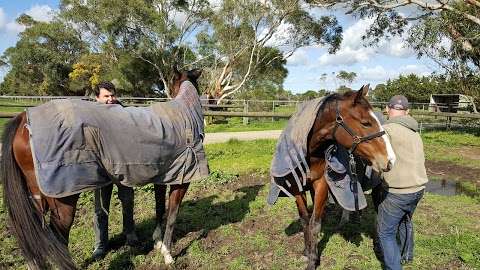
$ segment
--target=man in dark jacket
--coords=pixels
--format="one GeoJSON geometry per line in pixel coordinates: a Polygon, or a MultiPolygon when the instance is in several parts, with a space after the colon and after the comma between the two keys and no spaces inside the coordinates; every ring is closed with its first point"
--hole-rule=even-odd
{"type": "MultiPolygon", "coordinates": [[[[94,220],[95,242],[95,249],[91,257],[96,260],[102,258],[106,255],[108,248],[108,216],[113,184],[111,184],[95,190],[95,209],[94,220]]],[[[132,245],[138,240],[134,228],[133,210],[134,204],[134,193],[133,188],[117,184],[118,192],[118,197],[121,201],[123,217],[123,232],[126,237],[126,241],[127,245],[132,245]]],[[[120,104],[115,95],[115,86],[110,82],[102,82],[94,88],[97,102],[107,104],[120,104]]]]}

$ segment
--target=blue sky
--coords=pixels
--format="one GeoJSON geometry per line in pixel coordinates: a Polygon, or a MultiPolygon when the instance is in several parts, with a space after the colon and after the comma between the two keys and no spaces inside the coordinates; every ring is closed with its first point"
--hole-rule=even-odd
{"type": "MultiPolygon", "coordinates": [[[[368,82],[373,86],[390,78],[395,78],[402,74],[414,73],[418,75],[426,75],[439,70],[438,66],[428,59],[417,59],[416,54],[405,46],[403,38],[395,38],[391,40],[382,40],[377,47],[364,47],[360,38],[372,21],[368,19],[359,19],[343,15],[337,11],[337,16],[344,29],[344,40],[339,51],[334,55],[329,55],[326,48],[318,46],[313,46],[299,49],[288,59],[287,66],[289,74],[284,84],[285,89],[290,90],[295,93],[304,92],[308,90],[318,90],[323,88],[331,90],[343,84],[335,78],[335,74],[342,70],[357,73],[357,78],[350,86],[355,89],[368,82]],[[321,81],[322,73],[327,74],[327,78],[321,81]]],[[[21,28],[14,20],[22,13],[30,14],[35,20],[47,21],[52,18],[52,11],[58,8],[58,0],[30,0],[22,1],[0,0],[0,55],[9,47],[14,46],[21,28]]],[[[7,69],[0,69],[0,81],[2,81],[7,69]]]]}

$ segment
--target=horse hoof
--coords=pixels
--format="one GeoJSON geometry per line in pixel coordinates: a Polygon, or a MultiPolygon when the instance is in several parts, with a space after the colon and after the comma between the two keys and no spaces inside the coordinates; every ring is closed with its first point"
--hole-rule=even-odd
{"type": "Polygon", "coordinates": [[[164,254],[164,260],[166,265],[168,266],[173,264],[174,263],[174,259],[173,258],[169,253],[166,257],[164,254]]]}
{"type": "Polygon", "coordinates": [[[135,246],[139,244],[139,240],[136,234],[133,232],[134,233],[127,234],[126,237],[126,242],[125,242],[127,246],[135,246]]]}
{"type": "Polygon", "coordinates": [[[154,248],[158,250],[161,250],[163,246],[164,246],[162,241],[156,241],[154,245],[154,248]]]}
{"type": "Polygon", "coordinates": [[[309,262],[309,264],[307,266],[306,270],[315,270],[317,268],[317,264],[314,262],[309,262]]]}

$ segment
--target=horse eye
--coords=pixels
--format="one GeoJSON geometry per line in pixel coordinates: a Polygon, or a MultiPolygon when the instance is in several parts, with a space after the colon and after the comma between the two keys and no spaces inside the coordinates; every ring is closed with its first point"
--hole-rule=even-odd
{"type": "Polygon", "coordinates": [[[361,124],[365,127],[370,127],[373,125],[369,122],[368,122],[364,121],[366,122],[361,122],[361,124]]]}

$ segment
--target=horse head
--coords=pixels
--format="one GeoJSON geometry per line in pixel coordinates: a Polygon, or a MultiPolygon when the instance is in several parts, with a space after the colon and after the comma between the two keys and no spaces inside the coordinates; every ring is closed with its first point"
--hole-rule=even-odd
{"type": "Polygon", "coordinates": [[[171,92],[172,97],[176,97],[179,93],[180,89],[180,85],[185,81],[189,81],[194,85],[198,92],[198,83],[197,81],[200,76],[202,72],[202,70],[198,69],[194,69],[187,71],[178,71],[177,67],[175,65],[174,67],[174,72],[173,81],[172,85],[171,92]]]}
{"type": "Polygon", "coordinates": [[[311,138],[317,142],[310,145],[318,147],[323,142],[329,140],[333,140],[347,148],[350,153],[354,153],[369,161],[373,168],[378,171],[386,171],[390,170],[394,163],[396,158],[389,140],[376,115],[374,114],[373,109],[365,97],[367,96],[369,86],[367,85],[356,91],[350,91],[343,94],[334,94],[326,97],[319,111],[314,127],[314,131],[311,138]]]}

